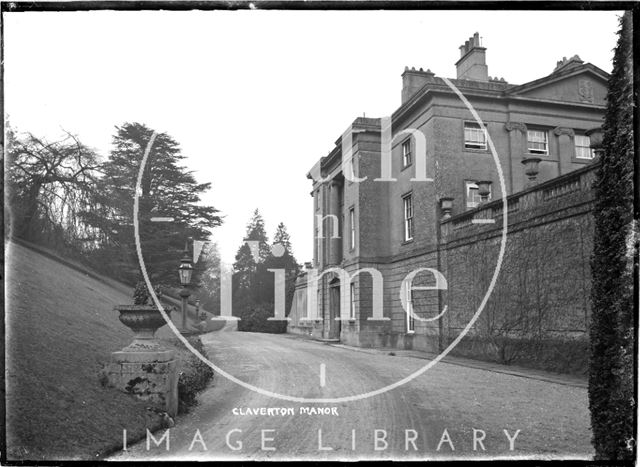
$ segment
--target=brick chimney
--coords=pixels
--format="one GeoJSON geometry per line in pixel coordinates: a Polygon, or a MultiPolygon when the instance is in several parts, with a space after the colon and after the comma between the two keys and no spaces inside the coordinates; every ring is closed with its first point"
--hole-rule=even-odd
{"type": "Polygon", "coordinates": [[[425,72],[421,67],[418,71],[413,67],[410,69],[406,66],[402,76],[403,84],[401,102],[403,104],[409,100],[412,96],[428,82],[432,82],[435,75],[429,69],[425,72]]]}
{"type": "Polygon", "coordinates": [[[479,33],[477,32],[466,41],[464,45],[460,46],[461,58],[456,62],[457,74],[457,79],[461,79],[488,82],[488,68],[486,64],[486,48],[481,47],[479,33]]]}
{"type": "Polygon", "coordinates": [[[569,59],[564,56],[562,60],[558,61],[553,73],[563,70],[581,65],[584,63],[577,54],[569,59]]]}

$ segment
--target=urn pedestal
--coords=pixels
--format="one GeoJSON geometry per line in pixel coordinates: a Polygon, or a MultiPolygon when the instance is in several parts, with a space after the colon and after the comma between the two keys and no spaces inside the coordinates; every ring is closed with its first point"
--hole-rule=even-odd
{"type": "Polygon", "coordinates": [[[155,337],[155,332],[166,323],[158,309],[152,306],[144,305],[121,305],[113,308],[120,313],[119,320],[134,332],[134,338],[131,344],[119,351],[113,352],[111,356],[111,362],[108,368],[108,380],[110,385],[141,400],[147,401],[152,405],[166,412],[172,417],[177,414],[178,402],[178,378],[177,363],[174,351],[163,348],[155,337]]]}

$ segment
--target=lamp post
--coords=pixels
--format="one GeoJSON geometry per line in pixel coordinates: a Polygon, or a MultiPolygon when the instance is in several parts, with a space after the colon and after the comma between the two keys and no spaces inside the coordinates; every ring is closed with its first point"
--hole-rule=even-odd
{"type": "Polygon", "coordinates": [[[182,327],[181,334],[188,334],[187,325],[187,302],[190,292],[187,287],[190,284],[193,271],[193,267],[187,250],[185,250],[185,254],[178,269],[179,276],[181,285],[183,286],[179,294],[182,299],[182,327]]]}

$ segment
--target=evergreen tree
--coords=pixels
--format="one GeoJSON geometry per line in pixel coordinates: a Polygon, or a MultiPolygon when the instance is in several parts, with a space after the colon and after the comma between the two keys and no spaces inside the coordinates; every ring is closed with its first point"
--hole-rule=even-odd
{"type": "MultiPolygon", "coordinates": [[[[291,242],[289,234],[284,223],[280,222],[274,235],[274,240],[272,248],[272,253],[265,262],[266,269],[283,269],[285,272],[285,315],[289,315],[295,291],[295,282],[300,270],[300,266],[293,255],[291,242]],[[277,256],[283,249],[283,255],[277,256]]],[[[271,290],[271,296],[273,296],[273,285],[271,290]]],[[[273,284],[273,277],[271,282],[273,284]]]]}
{"type": "Polygon", "coordinates": [[[275,274],[268,269],[285,269],[285,314],[290,310],[295,286],[295,280],[300,268],[291,253],[291,241],[285,226],[281,222],[275,234],[273,245],[269,245],[262,216],[257,209],[248,225],[245,240],[238,251],[234,265],[233,296],[234,315],[240,317],[239,330],[278,333],[286,332],[286,321],[269,321],[268,318],[274,316],[274,292],[275,274]],[[257,241],[257,247],[252,251],[247,241],[257,241]]]}
{"type": "MultiPolygon", "coordinates": [[[[177,281],[176,269],[182,257],[189,237],[200,240],[207,240],[210,235],[210,229],[222,223],[216,208],[199,204],[201,195],[210,188],[210,183],[197,183],[192,172],[187,170],[181,163],[184,158],[177,142],[166,133],[158,133],[152,146],[142,175],[138,214],[141,248],[147,270],[153,282],[173,286],[177,281]],[[174,222],[151,222],[151,217],[172,217],[174,222]]],[[[119,260],[119,268],[128,282],[136,279],[139,267],[135,246],[133,219],[134,192],[142,158],[154,131],[141,123],[126,123],[116,129],[109,159],[103,166],[104,175],[97,203],[108,207],[109,213],[101,218],[95,218],[91,220],[104,231],[108,239],[108,247],[119,260]]],[[[200,268],[196,267],[192,283],[198,285],[200,268]]]]}
{"type": "Polygon", "coordinates": [[[277,228],[276,232],[274,236],[274,245],[278,243],[282,245],[289,254],[293,255],[290,238],[290,236],[283,222],[280,222],[277,228]]]}
{"type": "Polygon", "coordinates": [[[240,310],[264,301],[264,268],[258,268],[258,264],[263,264],[270,252],[264,221],[257,208],[247,226],[245,238],[235,257],[233,281],[233,296],[234,310],[240,310]],[[252,242],[257,242],[256,247],[252,248],[252,242]]]}
{"type": "Polygon", "coordinates": [[[258,241],[258,263],[263,262],[270,254],[269,240],[266,231],[264,220],[258,209],[255,209],[252,218],[247,226],[245,241],[258,241]]]}
{"type": "Polygon", "coordinates": [[[589,373],[589,403],[594,446],[597,460],[630,460],[635,457],[634,426],[634,376],[633,351],[634,345],[633,285],[633,261],[637,248],[633,224],[633,120],[632,45],[632,19],[628,11],[622,18],[607,98],[607,107],[603,129],[603,152],[594,187],[596,194],[594,214],[595,230],[592,263],[592,315],[590,329],[591,353],[589,373]]]}
{"type": "Polygon", "coordinates": [[[221,261],[218,247],[216,242],[210,242],[205,245],[202,252],[199,264],[202,268],[201,287],[196,296],[201,300],[201,306],[206,310],[216,315],[220,314],[220,279],[222,272],[221,267],[221,261]]]}

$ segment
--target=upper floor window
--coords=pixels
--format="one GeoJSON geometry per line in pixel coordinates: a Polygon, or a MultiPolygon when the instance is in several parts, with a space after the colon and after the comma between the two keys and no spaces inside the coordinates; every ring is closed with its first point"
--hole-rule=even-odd
{"type": "Polygon", "coordinates": [[[354,249],[355,245],[356,232],[355,221],[355,211],[353,207],[352,206],[349,210],[349,227],[350,231],[349,244],[349,248],[350,250],[354,249]]]}
{"type": "Polygon", "coordinates": [[[487,142],[486,133],[484,129],[480,127],[481,126],[474,122],[464,122],[464,142],[465,148],[470,149],[478,149],[487,150],[487,142]]]}
{"type": "Polygon", "coordinates": [[[538,154],[548,154],[548,140],[546,131],[538,130],[527,130],[527,148],[529,153],[538,154]]]}
{"type": "Polygon", "coordinates": [[[575,135],[574,141],[575,145],[575,157],[582,159],[593,159],[593,152],[591,146],[590,137],[585,135],[575,135]]]}
{"type": "Polygon", "coordinates": [[[402,143],[402,167],[404,168],[412,164],[411,143],[411,139],[408,139],[402,143]]]}
{"type": "Polygon", "coordinates": [[[316,190],[314,198],[315,206],[315,210],[317,211],[319,210],[319,206],[320,190],[318,190],[320,189],[316,190]]]}
{"type": "MultiPolygon", "coordinates": [[[[466,204],[467,208],[474,208],[478,206],[482,201],[481,197],[479,193],[479,188],[475,181],[465,181],[465,194],[466,204]]],[[[491,185],[489,185],[489,192],[488,199],[491,199],[492,195],[491,190],[491,185]]]]}
{"type": "Polygon", "coordinates": [[[404,241],[408,241],[413,239],[413,213],[412,198],[411,194],[410,194],[403,197],[404,228],[404,241]]]}

